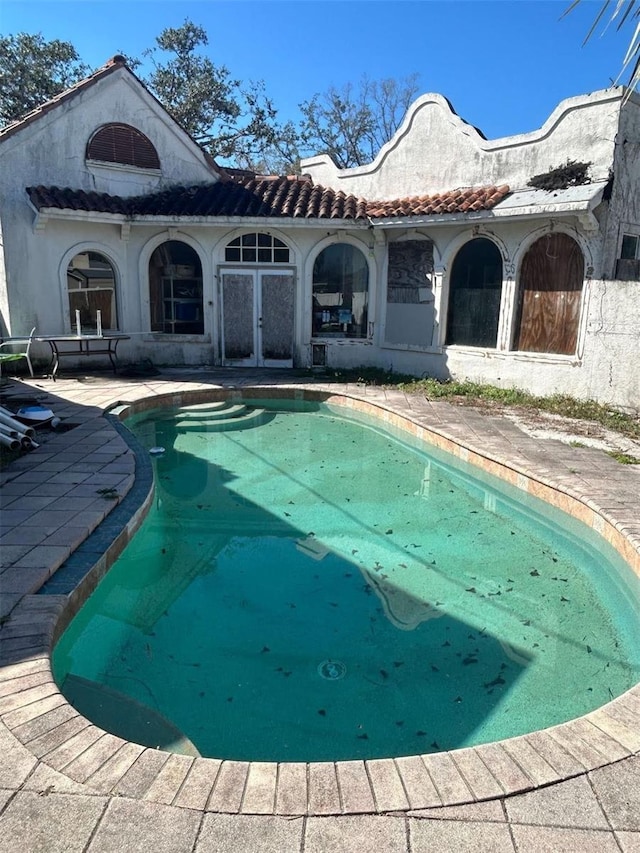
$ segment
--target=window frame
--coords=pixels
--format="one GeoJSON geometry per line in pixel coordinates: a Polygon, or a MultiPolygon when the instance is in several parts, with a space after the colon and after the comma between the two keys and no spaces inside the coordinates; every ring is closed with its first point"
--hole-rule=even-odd
{"type": "Polygon", "coordinates": [[[149,308],[149,330],[151,334],[166,337],[188,336],[201,340],[206,336],[204,285],[205,281],[203,261],[198,251],[188,242],[176,236],[168,238],[158,243],[150,253],[147,262],[147,281],[149,308]],[[187,248],[199,265],[199,276],[195,265],[178,263],[176,258],[169,256],[170,263],[157,266],[156,272],[152,276],[152,262],[157,252],[169,243],[178,243],[187,248]],[[161,317],[155,320],[154,304],[161,317]],[[177,315],[184,309],[188,316],[181,317],[177,315]],[[196,296],[190,292],[195,288],[200,291],[196,296]],[[170,315],[166,314],[168,303],[171,307],[170,315]],[[155,296],[151,293],[154,287],[158,290],[155,296]],[[195,318],[188,318],[193,312],[195,307],[195,318]],[[176,329],[177,324],[183,327],[176,329]]]}
{"type": "MultiPolygon", "coordinates": [[[[118,268],[116,263],[102,246],[85,245],[72,248],[67,254],[68,259],[62,270],[64,278],[64,325],[69,332],[75,333],[77,329],[75,310],[80,310],[82,319],[83,307],[73,308],[71,301],[71,294],[75,292],[89,294],[107,290],[111,291],[111,305],[109,309],[110,314],[115,316],[115,322],[109,322],[108,316],[101,309],[101,324],[103,332],[117,332],[120,328],[120,293],[118,268]],[[82,255],[98,255],[108,264],[111,271],[112,288],[91,287],[69,288],[69,278],[73,276],[74,270],[99,270],[101,267],[73,267],[73,260],[82,255]]],[[[95,319],[95,324],[81,321],[82,332],[97,333],[97,313],[95,319]]],[[[97,278],[97,276],[85,276],[87,283],[91,277],[97,278]]],[[[88,308],[90,318],[92,309],[88,308]]],[[[87,258],[90,264],[91,259],[87,258]]]]}
{"type": "MultiPolygon", "coordinates": [[[[311,341],[327,343],[337,341],[363,342],[372,340],[372,323],[371,319],[372,299],[372,273],[365,247],[348,240],[334,240],[321,246],[313,258],[310,274],[311,282],[311,341]],[[355,293],[365,293],[365,298],[363,309],[365,318],[357,324],[347,321],[347,312],[353,317],[353,299],[349,307],[338,305],[315,305],[316,295],[316,285],[324,282],[316,282],[316,270],[318,262],[324,253],[332,250],[338,247],[347,247],[354,252],[358,252],[362,259],[362,269],[366,274],[365,289],[351,291],[351,297],[355,293]],[[350,333],[345,327],[350,325],[359,325],[361,330],[359,334],[350,333]],[[322,331],[322,325],[342,326],[344,328],[331,331],[322,331]],[[330,315],[327,319],[317,316],[326,312],[330,315]]],[[[326,291],[324,295],[338,293],[344,298],[344,282],[340,291],[326,291]]]]}
{"type": "Polygon", "coordinates": [[[286,242],[267,231],[253,231],[238,235],[224,245],[224,264],[270,265],[291,265],[291,248],[286,242]]]}
{"type": "Polygon", "coordinates": [[[451,260],[446,293],[446,315],[444,324],[444,347],[476,350],[483,351],[499,351],[500,347],[504,310],[504,301],[506,278],[505,269],[506,263],[504,253],[499,243],[488,234],[484,233],[469,234],[465,240],[456,248],[451,260]],[[497,290],[499,295],[496,318],[494,343],[490,345],[483,343],[470,343],[450,340],[452,319],[452,299],[454,292],[454,273],[462,252],[468,249],[470,245],[478,240],[491,245],[500,261],[500,277],[498,286],[489,288],[482,287],[476,289],[483,291],[497,290]]]}
{"type": "Polygon", "coordinates": [[[91,135],[87,142],[85,157],[87,163],[93,163],[109,167],[140,170],[144,172],[157,173],[161,172],[161,164],[157,149],[149,137],[137,128],[124,122],[108,122],[97,128],[91,135]],[[115,138],[102,141],[98,139],[102,135],[107,135],[109,131],[113,132],[115,138]],[[113,147],[113,156],[95,156],[107,152],[107,147],[113,147]],[[117,158],[117,151],[123,151],[128,147],[123,158],[117,158]],[[129,132],[130,138],[126,141],[122,136],[122,131],[129,132]],[[101,150],[92,150],[92,146],[102,146],[101,150]],[[115,136],[120,131],[121,139],[115,136]],[[130,157],[125,156],[130,153],[130,157]]]}

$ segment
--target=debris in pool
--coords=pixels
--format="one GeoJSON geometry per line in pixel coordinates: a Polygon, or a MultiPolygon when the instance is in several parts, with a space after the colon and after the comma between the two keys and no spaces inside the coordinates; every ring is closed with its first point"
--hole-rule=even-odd
{"type": "Polygon", "coordinates": [[[417,732],[416,730],[416,735],[422,737],[422,736],[426,736],[427,733],[426,732],[422,730],[418,730],[417,732]]]}
{"type": "Polygon", "coordinates": [[[261,653],[265,653],[270,651],[270,648],[266,646],[263,646],[262,650],[261,648],[261,653]]]}
{"type": "Polygon", "coordinates": [[[152,455],[160,455],[164,453],[165,452],[165,448],[160,446],[155,446],[149,449],[149,453],[152,455]]]}
{"type": "Polygon", "coordinates": [[[401,727],[404,725],[404,720],[399,720],[395,721],[396,726],[401,727]]]}
{"type": "Polygon", "coordinates": [[[319,709],[317,713],[322,716],[326,716],[326,712],[327,713],[325,709],[319,709]]]}
{"type": "Polygon", "coordinates": [[[347,668],[343,662],[328,659],[320,663],[317,668],[318,675],[327,680],[338,680],[342,678],[346,675],[347,668]]]}
{"type": "Polygon", "coordinates": [[[539,572],[535,569],[534,570],[530,572],[530,576],[534,577],[538,577],[540,576],[539,572]]]}
{"type": "Polygon", "coordinates": [[[431,744],[431,747],[435,749],[440,749],[438,742],[434,740],[431,744]]]}

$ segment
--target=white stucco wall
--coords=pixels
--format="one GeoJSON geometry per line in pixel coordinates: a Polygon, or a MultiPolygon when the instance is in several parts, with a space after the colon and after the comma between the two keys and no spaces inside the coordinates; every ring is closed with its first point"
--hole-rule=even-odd
{"type": "Polygon", "coordinates": [[[378,200],[430,194],[464,187],[507,183],[512,189],[525,186],[531,177],[563,164],[569,159],[580,162],[591,162],[591,180],[606,180],[612,161],[622,94],[620,89],[601,91],[563,101],[540,129],[529,133],[487,141],[471,126],[458,117],[444,98],[436,94],[422,95],[409,109],[401,126],[371,164],[340,171],[327,155],[301,160],[302,171],[311,175],[316,183],[369,199],[378,200]]]}
{"type": "MultiPolygon", "coordinates": [[[[152,191],[167,185],[216,181],[217,175],[206,162],[203,153],[183,131],[171,121],[156,102],[125,68],[120,68],[81,91],[75,96],[0,141],[0,217],[4,248],[4,264],[0,269],[0,333],[17,335],[27,333],[34,324],[41,330],[56,328],[57,307],[41,299],[57,276],[57,260],[59,245],[45,227],[44,237],[34,232],[34,212],[29,205],[25,187],[39,185],[64,187],[128,196],[152,191]],[[119,122],[132,125],[144,133],[156,147],[161,165],[161,172],[118,166],[98,166],[85,162],[86,143],[98,127],[108,122],[119,122]]],[[[95,239],[101,240],[99,229],[95,239]]]]}
{"type": "Polygon", "coordinates": [[[612,171],[613,175],[613,182],[611,198],[609,204],[609,219],[604,233],[605,249],[603,264],[606,275],[613,275],[623,233],[631,233],[640,235],[640,95],[631,97],[621,110],[619,130],[616,137],[615,154],[612,171]]]}

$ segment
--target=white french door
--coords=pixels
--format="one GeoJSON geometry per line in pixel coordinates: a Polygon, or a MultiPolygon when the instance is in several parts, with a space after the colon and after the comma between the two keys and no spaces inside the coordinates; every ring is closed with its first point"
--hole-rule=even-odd
{"type": "Polygon", "coordinates": [[[220,296],[222,327],[222,364],[229,366],[293,367],[294,288],[294,274],[292,270],[232,269],[224,268],[220,274],[220,296]]]}

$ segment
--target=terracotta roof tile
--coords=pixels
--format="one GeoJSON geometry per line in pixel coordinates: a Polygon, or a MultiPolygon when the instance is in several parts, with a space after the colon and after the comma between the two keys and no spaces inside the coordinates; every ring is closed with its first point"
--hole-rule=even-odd
{"type": "Polygon", "coordinates": [[[303,218],[308,219],[347,219],[361,221],[372,219],[460,213],[491,209],[510,192],[507,186],[464,189],[429,196],[409,197],[390,201],[370,202],[352,195],[315,185],[307,178],[260,176],[244,174],[224,182],[188,187],[174,187],[155,193],[128,198],[65,188],[39,186],[26,188],[31,201],[37,209],[54,208],[117,214],[129,216],[186,216],[303,218]]]}
{"type": "Polygon", "coordinates": [[[460,189],[428,196],[419,196],[379,202],[367,202],[367,213],[372,219],[381,218],[420,216],[483,210],[487,210],[493,207],[506,196],[509,191],[507,186],[491,186],[476,188],[460,189]]]}

